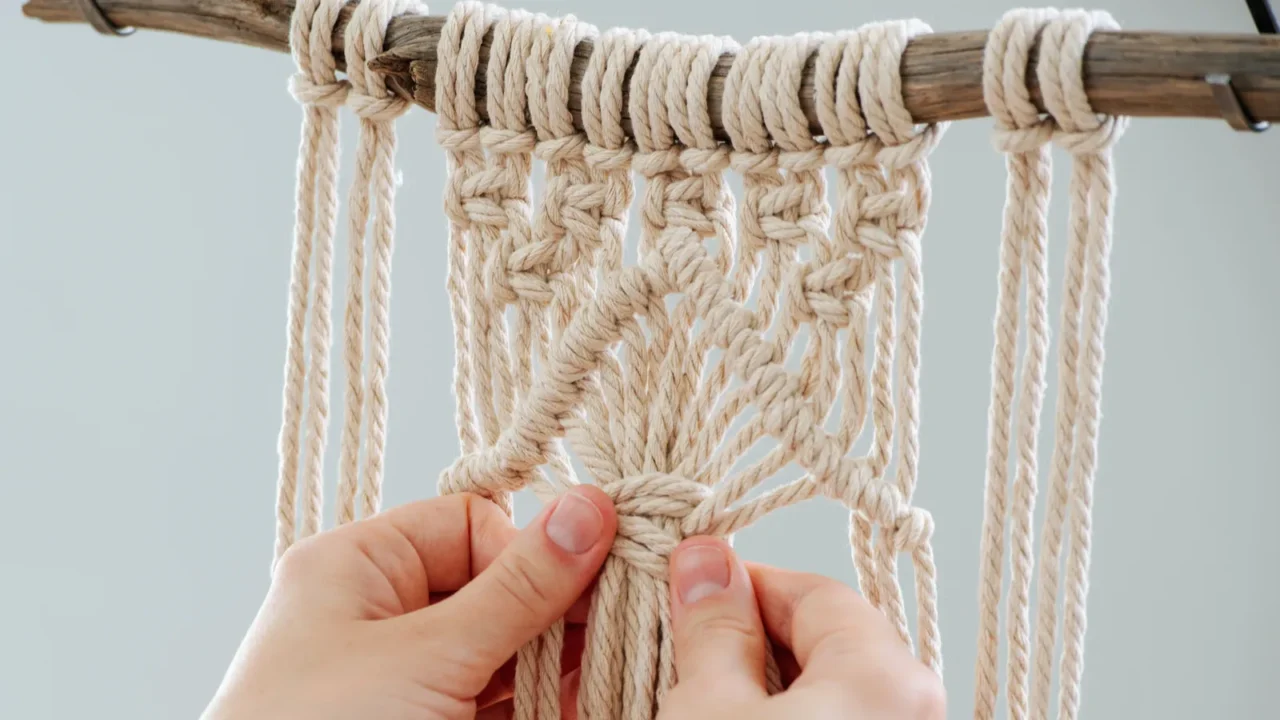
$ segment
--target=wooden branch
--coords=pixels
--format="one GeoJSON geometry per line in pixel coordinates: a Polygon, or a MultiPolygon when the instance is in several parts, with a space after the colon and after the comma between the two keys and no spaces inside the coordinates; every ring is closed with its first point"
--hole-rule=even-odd
{"type": "MultiPolygon", "coordinates": [[[[1086,49],[1085,84],[1091,101],[1097,112],[1131,116],[1220,118],[1221,114],[1205,75],[1230,74],[1241,100],[1255,120],[1280,121],[1280,36],[1110,32],[1095,34],[1086,49]]],[[[291,0],[98,0],[107,15],[116,25],[175,32],[287,52],[291,0]]],[[[901,66],[905,105],[918,122],[935,122],[987,116],[981,88],[981,70],[986,31],[929,34],[910,41],[901,66]]],[[[370,62],[399,91],[434,112],[435,49],[444,20],[440,17],[402,17],[391,22],[383,55],[370,62]]],[[[84,22],[75,0],[28,0],[22,9],[27,16],[51,22],[84,22]]],[[[709,85],[709,105],[716,134],[724,138],[720,116],[720,100],[732,55],[721,56],[709,85]]],[[[570,104],[577,125],[581,128],[579,83],[593,44],[586,40],[576,48],[570,104]]],[[[809,60],[800,97],[814,135],[822,134],[813,102],[813,59],[809,60]]],[[[352,8],[345,8],[335,34],[335,47],[341,48],[341,35],[352,8]]],[[[481,83],[488,52],[488,37],[482,50],[481,83]]],[[[1033,78],[1030,89],[1037,104],[1042,103],[1033,78]]],[[[477,88],[483,116],[484,84],[477,88]]]]}

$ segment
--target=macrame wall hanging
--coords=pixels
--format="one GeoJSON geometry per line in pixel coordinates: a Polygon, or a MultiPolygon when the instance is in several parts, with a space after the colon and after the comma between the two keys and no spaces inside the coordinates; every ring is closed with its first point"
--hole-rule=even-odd
{"type": "MultiPolygon", "coordinates": [[[[651,718],[675,680],[665,561],[682,537],[699,534],[731,535],[774,509],[823,495],[848,507],[852,551],[862,591],[911,643],[896,559],[909,555],[915,583],[917,651],[922,662],[942,672],[930,514],[910,502],[917,482],[923,242],[931,189],[928,159],[946,125],[917,125],[904,105],[899,71],[908,40],[930,29],[918,21],[875,23],[847,32],[757,38],[740,47],[728,38],[596,29],[584,23],[464,1],[453,8],[440,33],[435,83],[439,141],[448,154],[448,286],[457,356],[454,380],[461,457],[440,477],[440,492],[478,492],[511,512],[511,493],[527,487],[546,499],[581,481],[598,483],[619,507],[619,535],[592,600],[579,710],[582,718],[651,718]],[[575,49],[588,38],[594,46],[579,87],[584,132],[576,129],[569,105],[575,49]],[[732,54],[718,112],[728,141],[716,139],[707,98],[713,70],[724,54],[732,54]],[[638,262],[624,263],[624,240],[637,177],[642,179],[638,262]],[[820,137],[813,136],[799,98],[803,72],[812,57],[820,137]],[[751,491],[792,462],[805,476],[760,494],[751,491]],[[535,157],[546,164],[541,198],[530,195],[535,157]],[[740,469],[745,451],[770,439],[772,450],[740,469]],[[725,174],[742,177],[742,197],[735,203],[725,174]],[[827,203],[827,167],[837,180],[834,207],[827,203]],[[864,431],[872,437],[869,453],[850,452],[864,431]],[[785,367],[794,345],[802,346],[798,371],[785,367]],[[488,122],[476,107],[481,78],[488,122]],[[570,451],[590,477],[576,477],[570,451]]],[[[1013,523],[1013,589],[1008,598],[1008,696],[1013,716],[1045,715],[1056,630],[1057,556],[1069,535],[1059,716],[1076,717],[1089,545],[1089,511],[1097,433],[1112,194],[1110,151],[1125,122],[1096,114],[1083,90],[1083,48],[1094,28],[1115,28],[1105,13],[1014,11],[1000,21],[987,44],[983,88],[1010,171],[997,312],[982,576],[978,716],[994,714],[1005,518],[1013,523]],[[1074,164],[1054,458],[1049,481],[1050,520],[1043,539],[1034,675],[1027,604],[1032,570],[1031,516],[1037,480],[1035,441],[1044,387],[1047,339],[1045,254],[1051,140],[1070,150],[1074,164]],[[1035,71],[1049,114],[1043,118],[1027,92],[1028,50],[1043,33],[1035,71]],[[1017,377],[1018,296],[1025,277],[1028,344],[1021,376],[1017,377]],[[1015,465],[1012,509],[1006,501],[1010,455],[1015,465]]],[[[294,92],[304,106],[276,552],[319,528],[337,164],[337,104],[351,104],[361,124],[350,207],[349,280],[345,311],[346,412],[342,420],[337,522],[378,511],[387,420],[388,306],[393,224],[395,118],[409,106],[368,69],[338,81],[329,42],[343,0],[300,0],[293,18],[294,92]],[[311,347],[302,333],[310,302],[311,347]],[[301,481],[302,522],[293,520],[301,481]],[[302,422],[304,386],[313,398],[302,422]]],[[[562,629],[559,625],[520,652],[516,698],[522,718],[559,719],[562,629]]],[[[426,10],[406,1],[365,0],[351,14],[344,51],[354,69],[381,48],[390,17],[426,10]]]]}
{"type": "MultiPolygon", "coordinates": [[[[922,104],[908,111],[903,75],[908,44],[928,39],[929,27],[916,20],[872,23],[852,30],[749,40],[597,28],[578,21],[463,1],[441,22],[414,0],[296,0],[286,36],[298,69],[290,88],[303,107],[278,486],[276,558],[296,540],[321,531],[333,326],[338,325],[345,373],[335,505],[337,525],[379,512],[387,438],[391,279],[395,224],[395,119],[417,102],[438,112],[437,139],[448,155],[446,281],[457,353],[453,384],[461,456],[440,474],[440,493],[478,492],[511,513],[513,492],[528,488],[545,501],[579,482],[596,483],[615,501],[619,533],[592,599],[578,708],[580,718],[651,719],[675,681],[665,561],[683,536],[734,534],[775,509],[819,497],[848,508],[851,553],[861,590],[929,667],[943,672],[930,515],[912,502],[918,478],[924,239],[931,189],[928,159],[947,127],[922,104]],[[347,193],[347,280],[337,321],[333,315],[334,246],[339,208],[339,109],[345,105],[360,119],[355,168],[347,193]],[[426,63],[390,56],[388,28],[409,18],[435,45],[426,63]],[[916,616],[909,622],[899,575],[899,556],[909,558],[916,616]],[[801,479],[765,489],[765,482],[791,464],[804,470],[801,479]],[[624,250],[633,204],[640,218],[634,260],[624,250]],[[538,198],[532,193],[535,159],[546,168],[538,198]]],[[[977,39],[982,78],[971,99],[995,119],[995,147],[1007,157],[1008,183],[999,258],[980,571],[975,716],[993,718],[1002,686],[1010,718],[1075,718],[1079,714],[1114,193],[1110,150],[1126,129],[1124,117],[1099,112],[1085,91],[1086,49],[1094,32],[1119,29],[1104,11],[1013,10],[977,39]],[[1054,238],[1066,247],[1061,315],[1052,323],[1047,308],[1051,144],[1070,156],[1068,223],[1054,238]],[[1036,465],[1051,329],[1057,334],[1057,387],[1049,468],[1036,465]],[[1031,522],[1042,486],[1046,520],[1037,539],[1031,522]]],[[[520,652],[516,680],[517,718],[559,719],[562,629],[558,625],[520,652]]],[[[1226,76],[1213,76],[1207,114],[1220,110],[1236,129],[1260,129],[1226,76]]],[[[84,1],[96,28],[120,31],[97,4],[84,1]]],[[[1230,64],[1203,44],[1185,61],[1230,64]]],[[[210,14],[186,30],[217,36],[210,14]]],[[[1181,114],[1149,97],[1131,106],[1181,114]]]]}

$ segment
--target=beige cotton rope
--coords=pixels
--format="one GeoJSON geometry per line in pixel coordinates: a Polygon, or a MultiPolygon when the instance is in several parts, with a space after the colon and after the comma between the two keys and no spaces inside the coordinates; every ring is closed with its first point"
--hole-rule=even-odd
{"type": "Polygon", "coordinates": [[[277,496],[276,562],[295,540],[317,533],[322,525],[324,452],[328,425],[333,243],[338,215],[338,108],[348,103],[361,120],[356,170],[348,197],[348,281],[345,316],[346,409],[343,424],[336,517],[339,524],[355,520],[357,492],[363,517],[376,513],[380,504],[387,415],[385,387],[389,364],[389,311],[391,262],[394,236],[395,146],[394,119],[407,111],[410,102],[389,92],[382,77],[366,68],[366,60],[382,51],[386,28],[392,17],[412,12],[425,14],[425,7],[410,0],[363,0],[352,14],[344,35],[344,54],[353,72],[338,80],[331,39],[340,11],[351,0],[298,0],[291,22],[291,49],[299,72],[291,79],[291,91],[305,109],[299,153],[294,248],[289,300],[284,413],[279,443],[280,467],[277,496]],[[302,454],[303,506],[301,526],[295,521],[300,450],[302,454]],[[368,292],[369,308],[365,307],[366,236],[372,239],[372,261],[368,292]],[[305,445],[299,442],[305,390],[307,410],[305,445]],[[362,484],[359,463],[363,451],[365,463],[362,484]],[[308,319],[308,293],[314,282],[308,319]]]}
{"type": "Polygon", "coordinates": [[[1037,439],[1045,382],[1045,358],[1048,347],[1047,308],[1047,219],[1051,179],[1049,144],[1053,130],[1052,119],[1042,118],[1030,98],[1026,80],[1029,52],[1042,28],[1057,13],[1045,10],[1016,10],[1006,14],[989,35],[984,61],[984,96],[996,122],[996,147],[1007,154],[1008,186],[1001,246],[989,423],[989,443],[980,573],[980,627],[975,717],[990,718],[995,714],[999,638],[998,609],[1001,596],[1006,515],[1012,514],[1012,567],[1007,612],[1008,652],[1007,691],[1010,718],[1026,718],[1028,665],[1030,654],[1028,610],[1032,561],[1031,529],[1037,477],[1037,439]],[[1026,290],[1026,342],[1021,379],[1017,376],[1018,304],[1024,281],[1026,290]],[[1011,456],[1015,465],[1014,504],[1010,509],[1006,497],[1011,456]],[[1010,437],[1015,390],[1018,396],[1016,424],[1010,437]]]}
{"type": "Polygon", "coordinates": [[[1079,712],[1093,482],[1096,460],[1114,190],[1110,148],[1124,131],[1125,119],[1098,116],[1089,105],[1082,78],[1084,47],[1094,29],[1119,29],[1106,12],[1015,10],[1006,14],[989,36],[984,65],[984,94],[996,123],[996,148],[1008,154],[1009,180],[996,317],[985,512],[981,552],[980,625],[975,711],[977,718],[993,718],[997,699],[998,625],[1006,514],[1012,518],[1011,580],[1007,604],[1008,648],[1007,691],[1010,718],[1048,718],[1056,634],[1059,568],[1064,529],[1069,533],[1058,718],[1076,718],[1079,712]],[[1057,412],[1040,557],[1034,648],[1029,613],[1033,549],[1031,532],[1037,483],[1036,448],[1048,343],[1045,257],[1050,176],[1049,140],[1071,153],[1070,213],[1059,344],[1057,412]],[[1014,497],[1012,508],[1007,502],[1011,412],[1014,408],[1018,291],[1025,272],[1027,345],[1017,407],[1014,497]],[[1042,36],[1035,72],[1049,117],[1042,119],[1031,102],[1025,79],[1036,35],[1042,36]]]}
{"type": "MultiPolygon", "coordinates": [[[[732,536],[770,512],[822,495],[847,507],[852,558],[862,592],[890,621],[926,665],[942,673],[931,515],[912,504],[920,473],[920,372],[924,290],[922,243],[932,191],[928,160],[946,127],[915,124],[903,103],[899,67],[910,38],[930,29],[916,20],[874,23],[852,30],[753,39],[741,47],[730,38],[596,28],[578,21],[462,1],[448,14],[437,49],[437,138],[448,160],[446,278],[456,354],[453,382],[460,457],[439,476],[440,493],[477,492],[512,514],[512,494],[526,488],[547,502],[584,480],[598,484],[618,508],[619,531],[591,598],[577,710],[583,720],[650,720],[676,681],[667,579],[667,558],[690,535],[732,536]],[[712,71],[723,54],[733,55],[719,110],[730,141],[716,140],[707,99],[712,71]],[[800,103],[802,75],[811,62],[821,136],[813,137],[800,103]],[[909,623],[897,566],[900,553],[910,556],[916,615],[909,623]],[[586,38],[595,47],[580,79],[571,72],[576,48],[586,38]],[[628,215],[634,203],[640,221],[634,259],[628,262],[628,215]],[[576,81],[584,130],[575,129],[569,103],[576,81]],[[764,487],[787,467],[801,470],[800,480],[764,487]],[[476,99],[481,82],[489,120],[482,122],[476,99]],[[538,162],[546,169],[536,198],[533,181],[538,162]],[[742,178],[740,199],[731,192],[730,173],[742,178]],[[866,454],[852,450],[868,434],[866,454]]],[[[1110,151],[1126,122],[1092,112],[1080,77],[1090,32],[1116,27],[1106,13],[1015,9],[996,25],[985,48],[984,93],[1009,170],[997,289],[981,560],[975,717],[996,716],[1006,535],[1011,546],[1005,678],[1010,717],[1048,718],[1058,630],[1057,596],[1065,583],[1058,716],[1078,716],[1107,298],[1113,190],[1110,151]],[[1049,345],[1047,258],[1052,141],[1073,157],[1052,458],[1038,559],[1031,536],[1039,475],[1036,461],[1049,345]],[[1048,115],[1031,102],[1027,73],[1034,70],[1048,115]],[[1037,605],[1032,624],[1031,583],[1038,562],[1037,605]]],[[[348,266],[342,345],[346,380],[336,505],[339,525],[379,511],[386,441],[390,279],[394,235],[395,119],[410,106],[369,69],[393,16],[426,11],[412,0],[361,0],[344,35],[348,79],[338,79],[330,38],[345,0],[298,0],[292,22],[293,94],[304,107],[289,304],[277,506],[276,559],[296,540],[320,530],[329,393],[332,257],[337,214],[338,107],[348,103],[361,120],[355,171],[348,197],[348,266]]],[[[518,652],[514,715],[521,720],[559,720],[564,626],[560,622],[518,652]]],[[[769,691],[782,687],[777,663],[768,657],[769,691]]]]}
{"type": "Polygon", "coordinates": [[[338,108],[346,102],[350,85],[337,77],[331,39],[340,9],[348,0],[298,0],[291,22],[291,49],[298,71],[289,84],[296,99],[304,105],[302,137],[299,153],[293,264],[291,275],[283,426],[279,440],[280,472],[278,486],[276,562],[297,537],[306,537],[320,530],[323,504],[323,461],[328,421],[331,288],[333,243],[337,221],[338,133],[338,108]],[[304,385],[308,406],[303,467],[303,515],[300,529],[295,522],[304,385]],[[314,294],[308,319],[308,295],[314,274],[314,294]],[[308,323],[310,327],[309,358],[305,344],[308,323]]]}
{"type": "MultiPolygon", "coordinates": [[[[822,494],[843,502],[880,535],[875,562],[876,591],[906,638],[906,622],[894,561],[898,552],[911,553],[920,599],[919,654],[940,670],[930,516],[909,504],[917,470],[920,285],[919,242],[929,198],[926,159],[941,128],[915,126],[903,107],[897,67],[910,34],[926,29],[919,23],[874,24],[858,31],[859,42],[823,35],[760,39],[741,49],[727,39],[613,30],[602,34],[570,17],[556,19],[463,2],[450,13],[441,36],[437,81],[440,141],[450,157],[446,207],[451,223],[449,283],[459,358],[455,376],[462,457],[441,475],[440,492],[474,491],[510,508],[510,493],[529,486],[546,498],[578,481],[560,462],[562,438],[619,510],[619,534],[593,595],[578,702],[583,718],[652,718],[675,677],[666,580],[666,560],[681,538],[693,534],[731,535],[772,510],[822,494]],[[798,102],[804,61],[826,43],[834,43],[841,84],[869,96],[870,124],[836,147],[810,137],[798,102]],[[722,108],[734,142],[715,141],[706,100],[712,69],[722,52],[736,53],[722,108]],[[848,160],[851,188],[842,231],[832,232],[823,174],[829,155],[848,160]],[[596,44],[581,86],[585,134],[573,129],[568,104],[572,49],[585,36],[596,44]],[[623,262],[627,209],[635,193],[632,172],[644,178],[637,265],[623,262]],[[869,382],[878,405],[872,414],[878,457],[847,457],[869,410],[862,385],[869,382]],[[482,125],[473,101],[481,43],[492,38],[485,87],[492,125],[482,125]],[[528,206],[529,154],[546,162],[546,184],[535,210],[528,206]],[[876,356],[867,372],[864,331],[873,296],[888,302],[877,314],[876,356]],[[752,492],[789,463],[805,468],[804,479],[764,492],[752,492]],[[633,60],[629,91],[634,140],[622,134],[622,88],[633,60]],[[746,188],[737,223],[726,171],[740,172],[746,188]],[[799,373],[783,368],[790,346],[808,335],[799,373]],[[737,468],[748,449],[771,438],[776,445],[764,458],[737,468]],[[839,404],[842,428],[833,434],[823,427],[839,404]],[[853,367],[854,388],[842,389],[846,367],[853,367]],[[906,267],[900,290],[892,268],[906,267]]],[[[561,627],[554,628],[520,652],[516,678],[516,714],[523,719],[559,718],[561,627]]]]}

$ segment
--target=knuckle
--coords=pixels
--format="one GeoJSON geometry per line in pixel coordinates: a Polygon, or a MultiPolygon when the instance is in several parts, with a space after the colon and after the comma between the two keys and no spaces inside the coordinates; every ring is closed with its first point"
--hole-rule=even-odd
{"type": "Polygon", "coordinates": [[[285,585],[291,585],[315,574],[323,565],[324,546],[326,538],[321,535],[306,538],[292,545],[283,553],[274,570],[273,582],[285,585]]]}
{"type": "Polygon", "coordinates": [[[879,716],[899,718],[903,720],[944,720],[946,716],[946,695],[938,675],[912,659],[907,666],[899,662],[880,662],[868,656],[855,661],[858,670],[852,674],[842,688],[846,701],[852,706],[862,708],[879,716]]]}
{"type": "Polygon", "coordinates": [[[518,554],[510,554],[498,566],[495,581],[504,592],[521,608],[532,614],[541,615],[546,607],[551,604],[552,598],[541,579],[535,562],[518,554]]]}
{"type": "Polygon", "coordinates": [[[757,629],[749,619],[733,613],[723,612],[710,612],[708,613],[695,613],[688,619],[684,635],[691,640],[702,640],[708,638],[718,638],[747,643],[757,643],[762,642],[757,629]]]}
{"type": "Polygon", "coordinates": [[[935,673],[922,666],[913,675],[902,695],[903,711],[902,717],[914,720],[944,720],[946,716],[946,694],[940,679],[935,673]]]}

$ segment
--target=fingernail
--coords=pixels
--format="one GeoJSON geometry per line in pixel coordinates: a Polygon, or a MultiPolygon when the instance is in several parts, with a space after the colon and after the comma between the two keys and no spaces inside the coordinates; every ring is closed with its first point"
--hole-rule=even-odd
{"type": "Polygon", "coordinates": [[[546,524],[546,534],[551,541],[562,549],[575,555],[585,553],[599,540],[603,526],[603,517],[594,503],[578,494],[571,492],[562,497],[550,516],[546,524]]]}
{"type": "Polygon", "coordinates": [[[673,574],[681,600],[685,604],[691,604],[726,588],[730,581],[730,568],[728,558],[720,547],[712,545],[700,545],[683,550],[675,556],[673,574]]]}

